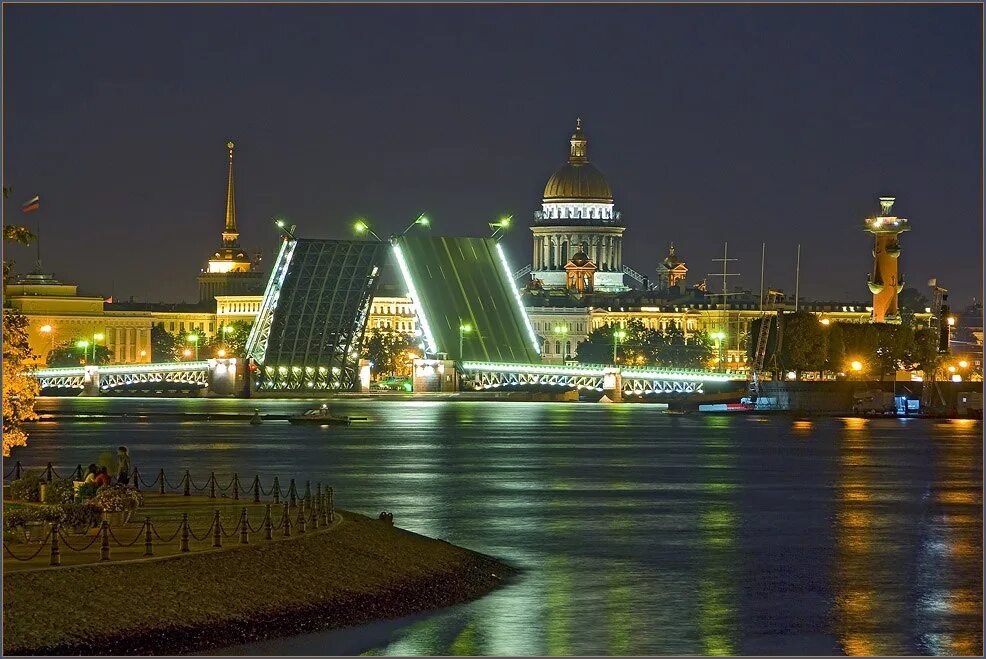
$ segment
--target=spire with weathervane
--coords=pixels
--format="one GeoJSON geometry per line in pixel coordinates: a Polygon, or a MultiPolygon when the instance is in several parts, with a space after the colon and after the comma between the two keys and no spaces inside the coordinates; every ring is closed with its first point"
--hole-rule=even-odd
{"type": "Polygon", "coordinates": [[[227,146],[229,157],[225,223],[224,230],[222,234],[223,246],[228,247],[238,247],[238,234],[236,223],[234,183],[233,164],[233,153],[235,145],[233,141],[228,141],[227,146]]]}
{"type": "Polygon", "coordinates": [[[569,162],[573,164],[580,164],[588,162],[587,157],[587,140],[582,129],[582,124],[580,116],[577,120],[576,128],[570,140],[570,153],[569,162]]]}

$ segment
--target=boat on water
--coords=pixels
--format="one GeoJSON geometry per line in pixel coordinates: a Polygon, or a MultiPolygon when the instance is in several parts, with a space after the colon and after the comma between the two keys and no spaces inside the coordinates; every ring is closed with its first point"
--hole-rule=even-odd
{"type": "Polygon", "coordinates": [[[330,414],[328,408],[327,404],[323,404],[317,408],[312,408],[299,415],[288,417],[288,421],[293,424],[300,425],[350,425],[352,419],[347,416],[335,416],[330,414]]]}

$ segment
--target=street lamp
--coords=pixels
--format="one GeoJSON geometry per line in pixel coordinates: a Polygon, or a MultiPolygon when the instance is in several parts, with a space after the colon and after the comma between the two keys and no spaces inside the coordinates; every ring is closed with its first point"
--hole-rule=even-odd
{"type": "MultiPolygon", "coordinates": [[[[553,332],[556,336],[556,337],[560,339],[566,335],[568,331],[567,326],[563,325],[557,325],[553,327],[553,332]]],[[[565,358],[569,357],[568,356],[566,351],[565,358]]]]}
{"type": "Polygon", "coordinates": [[[50,346],[50,353],[54,348],[54,336],[53,327],[49,324],[45,324],[40,327],[39,330],[40,333],[48,335],[50,338],[51,345],[50,346]]]}
{"type": "Polygon", "coordinates": [[[92,337],[93,341],[92,342],[92,361],[95,362],[95,357],[97,342],[103,341],[105,337],[103,333],[94,333],[92,337]]]}
{"type": "Polygon", "coordinates": [[[428,217],[422,212],[415,220],[404,229],[400,235],[404,235],[408,233],[415,225],[420,225],[426,227],[430,225],[430,221],[428,217]]]}
{"type": "Polygon", "coordinates": [[[863,363],[858,360],[853,360],[850,364],[850,368],[852,372],[858,376],[860,375],[863,369],[863,363]]]}
{"type": "Polygon", "coordinates": [[[620,340],[626,337],[626,333],[623,329],[617,329],[613,334],[614,339],[613,352],[613,362],[615,366],[617,359],[617,349],[619,340],[620,340]]]}
{"type": "Polygon", "coordinates": [[[191,334],[187,336],[187,340],[193,343],[194,347],[195,360],[197,361],[199,357],[198,348],[199,336],[196,334],[191,334]]]}
{"type": "Polygon", "coordinates": [[[88,352],[89,342],[86,340],[78,340],[76,343],[76,347],[80,348],[83,352],[83,356],[82,361],[85,362],[88,357],[88,352]]]}
{"type": "Polygon", "coordinates": [[[712,336],[717,342],[718,362],[720,372],[723,368],[722,342],[726,338],[726,334],[721,331],[717,331],[712,336]]]}
{"type": "Polygon", "coordinates": [[[510,226],[512,219],[512,215],[511,215],[501,217],[497,222],[492,222],[488,223],[489,227],[494,230],[490,238],[496,238],[498,233],[505,231],[510,226]]]}
{"type": "Polygon", "coordinates": [[[354,229],[357,234],[367,233],[372,236],[377,240],[382,242],[382,240],[369,226],[366,221],[361,218],[356,220],[354,224],[354,229]]]}
{"type": "Polygon", "coordinates": [[[471,324],[466,323],[460,324],[459,331],[459,359],[463,361],[464,335],[471,332],[473,328],[472,328],[471,324]]]}
{"type": "Polygon", "coordinates": [[[278,229],[282,231],[283,234],[292,239],[296,238],[293,233],[295,226],[288,227],[287,223],[284,219],[278,218],[273,218],[273,222],[278,229]]]}

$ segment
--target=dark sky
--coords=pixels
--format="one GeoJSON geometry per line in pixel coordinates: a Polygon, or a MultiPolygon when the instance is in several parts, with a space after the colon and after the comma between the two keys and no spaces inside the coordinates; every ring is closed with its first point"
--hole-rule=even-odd
{"type": "MultiPolygon", "coordinates": [[[[367,216],[381,233],[398,229],[426,209],[437,232],[475,236],[503,212],[519,220],[506,243],[513,266],[530,263],[530,222],[547,178],[564,161],[576,115],[584,118],[591,160],[606,174],[627,224],[624,262],[649,275],[672,240],[697,278],[719,269],[713,261],[727,239],[743,285],[759,287],[760,244],[767,241],[767,283],[793,290],[796,244],[802,243],[801,294],[811,299],[866,299],[871,241],[860,229],[882,193],[898,196],[897,211],[914,225],[903,238],[902,271],[920,289],[935,275],[961,304],[982,291],[982,6],[818,6],[358,6],[4,6],[4,184],[15,188],[3,211],[18,216],[20,203],[40,192],[42,241],[45,266],[91,292],[167,300],[196,298],[195,275],[219,240],[225,193],[226,140],[237,141],[237,193],[242,245],[270,254],[277,240],[269,217],[285,215],[307,236],[348,237],[354,216],[367,216]]],[[[10,249],[21,270],[30,268],[33,251],[10,249]]]]}

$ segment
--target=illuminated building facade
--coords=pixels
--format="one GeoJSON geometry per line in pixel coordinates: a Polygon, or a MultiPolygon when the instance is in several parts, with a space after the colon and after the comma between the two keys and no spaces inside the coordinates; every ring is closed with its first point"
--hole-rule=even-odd
{"type": "Polygon", "coordinates": [[[216,296],[231,295],[254,295],[262,292],[264,280],[258,266],[238,244],[239,233],[237,229],[233,163],[234,144],[231,140],[227,143],[228,155],[228,173],[225,220],[220,247],[209,260],[207,266],[198,277],[200,302],[212,302],[216,296]]]}
{"type": "Polygon", "coordinates": [[[658,275],[656,285],[656,289],[661,292],[666,292],[675,287],[684,284],[688,269],[685,263],[676,254],[675,246],[672,242],[669,247],[669,252],[665,259],[658,264],[657,269],[658,275]]]}
{"type": "Polygon", "coordinates": [[[582,249],[597,268],[594,278],[594,289],[598,291],[625,291],[622,258],[622,238],[624,230],[620,212],[616,210],[610,186],[601,172],[589,162],[587,154],[588,142],[579,119],[570,140],[569,160],[549,178],[544,188],[542,208],[534,213],[532,276],[546,288],[563,289],[567,287],[566,264],[582,249]]]}
{"type": "Polygon", "coordinates": [[[873,269],[868,279],[868,287],[873,295],[872,312],[872,321],[876,323],[892,322],[899,324],[898,295],[904,286],[903,276],[899,273],[899,258],[901,251],[898,234],[910,230],[909,220],[891,215],[895,197],[880,197],[881,214],[865,221],[864,231],[874,235],[873,259],[873,269]]]}
{"type": "Polygon", "coordinates": [[[388,331],[406,334],[415,334],[417,327],[415,308],[411,298],[403,296],[377,296],[372,299],[366,333],[368,337],[377,332],[388,331]]]}

